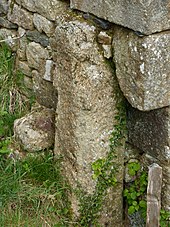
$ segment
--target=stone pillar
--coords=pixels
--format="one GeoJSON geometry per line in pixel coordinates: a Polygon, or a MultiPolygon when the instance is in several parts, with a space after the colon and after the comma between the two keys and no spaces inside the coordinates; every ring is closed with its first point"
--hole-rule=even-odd
{"type": "MultiPolygon", "coordinates": [[[[71,18],[68,14],[57,26],[55,32],[55,36],[51,41],[51,45],[54,51],[53,58],[56,65],[56,73],[54,77],[54,85],[58,91],[58,99],[56,125],[55,153],[63,155],[64,159],[63,165],[64,173],[67,177],[74,191],[82,188],[85,194],[91,196],[95,193],[96,187],[96,181],[93,177],[92,164],[98,160],[104,161],[107,155],[110,151],[109,141],[113,127],[116,122],[114,118],[118,114],[116,106],[116,82],[113,70],[104,58],[96,40],[96,28],[78,17],[71,18]]],[[[115,186],[110,188],[104,199],[100,214],[99,221],[101,226],[122,226],[122,213],[123,165],[123,149],[118,147],[116,151],[118,158],[114,158],[116,163],[119,167],[116,175],[118,182],[115,186]]],[[[79,198],[72,194],[72,207],[75,215],[79,216],[79,198]]],[[[88,224],[93,224],[93,219],[88,224]]]]}

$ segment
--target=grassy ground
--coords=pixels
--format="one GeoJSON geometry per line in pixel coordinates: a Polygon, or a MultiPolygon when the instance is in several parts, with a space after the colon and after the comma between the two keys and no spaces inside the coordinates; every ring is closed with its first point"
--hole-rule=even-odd
{"type": "Polygon", "coordinates": [[[61,174],[60,167],[60,159],[53,159],[52,151],[31,155],[26,155],[21,159],[16,153],[16,148],[13,152],[9,147],[10,146],[13,134],[13,123],[15,119],[20,117],[30,109],[30,104],[32,101],[32,97],[24,86],[22,74],[14,69],[15,56],[11,51],[4,43],[0,43],[0,227],[51,227],[62,227],[73,226],[70,222],[71,218],[70,207],[68,200],[68,196],[69,188],[61,174]]]}
{"type": "Polygon", "coordinates": [[[69,225],[70,215],[70,208],[67,195],[68,195],[69,188],[62,176],[60,170],[60,159],[54,160],[52,155],[48,152],[40,155],[29,155],[25,158],[21,160],[16,160],[12,153],[9,155],[0,154],[0,226],[2,227],[11,226],[9,227],[21,226],[19,227],[33,226],[37,227],[42,226],[56,226],[64,227],[69,225]]]}

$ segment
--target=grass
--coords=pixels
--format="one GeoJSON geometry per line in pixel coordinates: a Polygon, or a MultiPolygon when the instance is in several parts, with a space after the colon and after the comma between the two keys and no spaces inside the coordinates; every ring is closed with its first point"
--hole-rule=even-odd
{"type": "MultiPolygon", "coordinates": [[[[59,158],[54,160],[52,152],[44,152],[32,155],[30,154],[25,155],[21,158],[16,154],[17,146],[13,145],[13,150],[10,149],[13,132],[13,124],[15,119],[19,118],[29,111],[33,100],[33,96],[29,90],[25,86],[23,80],[24,76],[22,73],[15,70],[15,56],[6,44],[0,42],[0,226],[4,227],[65,227],[70,226],[71,214],[70,204],[68,201],[69,187],[62,176],[60,166],[61,159],[59,158]]],[[[22,150],[21,154],[25,154],[22,150]]]]}
{"type": "Polygon", "coordinates": [[[1,212],[0,221],[0,227],[12,226],[17,227],[33,226],[37,227],[42,226],[47,226],[62,227],[69,226],[68,224],[71,217],[70,205],[68,199],[69,186],[67,185],[66,181],[62,176],[60,168],[60,159],[54,160],[52,155],[43,153],[44,154],[33,155],[29,155],[25,158],[21,160],[17,160],[13,158],[13,154],[9,155],[8,158],[1,154],[0,157],[0,214],[1,212]]]}
{"type": "Polygon", "coordinates": [[[13,123],[15,119],[20,117],[30,109],[32,101],[33,101],[33,94],[25,87],[24,80],[24,75],[20,72],[16,70],[15,69],[14,64],[15,66],[15,55],[5,43],[0,43],[0,139],[7,136],[11,136],[13,132],[13,123]]]}

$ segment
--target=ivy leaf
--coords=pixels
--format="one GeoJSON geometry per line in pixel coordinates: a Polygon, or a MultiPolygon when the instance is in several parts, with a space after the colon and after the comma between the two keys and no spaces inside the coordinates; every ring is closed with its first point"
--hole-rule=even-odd
{"type": "Polygon", "coordinates": [[[132,214],[136,211],[134,206],[133,205],[129,207],[128,210],[128,214],[132,214]]]}
{"type": "Polygon", "coordinates": [[[139,206],[143,208],[146,208],[147,206],[146,201],[142,200],[139,202],[139,206]]]}
{"type": "Polygon", "coordinates": [[[131,197],[134,201],[137,197],[137,192],[135,191],[131,193],[131,197]]]}

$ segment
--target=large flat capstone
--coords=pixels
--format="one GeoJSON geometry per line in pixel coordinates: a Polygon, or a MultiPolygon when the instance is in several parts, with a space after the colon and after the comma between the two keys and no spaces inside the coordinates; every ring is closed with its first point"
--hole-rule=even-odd
{"type": "Polygon", "coordinates": [[[116,73],[121,89],[128,100],[132,106],[140,110],[147,111],[155,109],[164,107],[170,105],[170,38],[170,32],[168,31],[142,37],[138,37],[135,33],[127,29],[116,26],[115,31],[113,38],[114,59],[116,66],[116,73]]]}
{"type": "Polygon", "coordinates": [[[82,11],[91,13],[99,17],[107,20],[114,23],[124,26],[136,31],[139,31],[145,34],[149,34],[165,30],[170,29],[170,20],[169,15],[170,5],[169,0],[138,0],[140,1],[134,0],[104,0],[106,1],[100,0],[71,0],[71,7],[82,11]]]}

